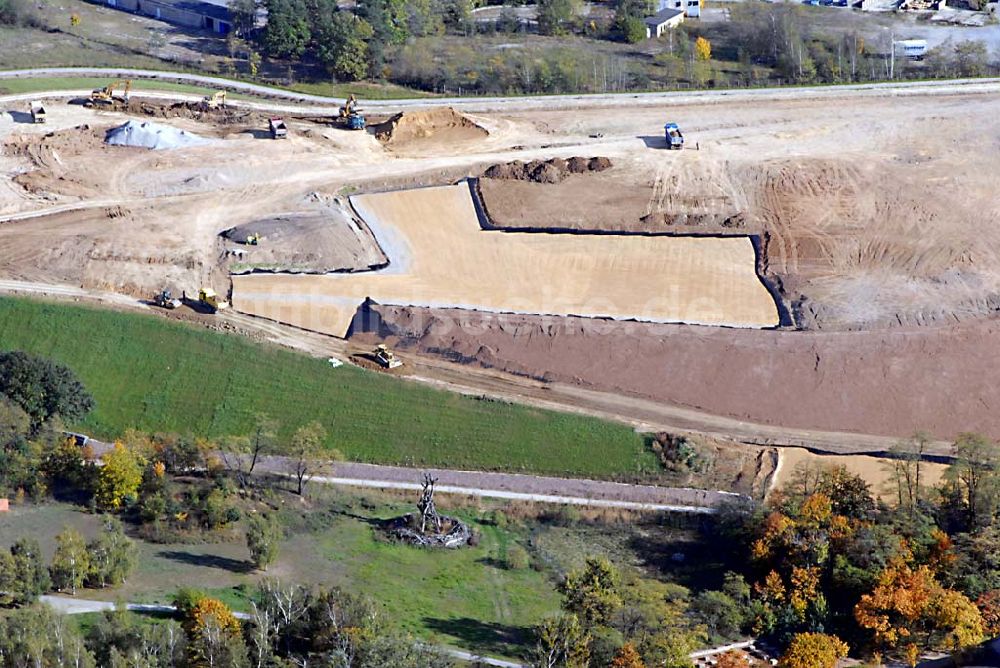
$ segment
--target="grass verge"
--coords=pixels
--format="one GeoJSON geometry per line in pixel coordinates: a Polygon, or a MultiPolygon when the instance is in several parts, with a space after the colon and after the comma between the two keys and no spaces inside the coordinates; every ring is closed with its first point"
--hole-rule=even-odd
{"type": "Polygon", "coordinates": [[[152,316],[5,297],[0,300],[0,349],[15,349],[50,357],[74,369],[94,396],[98,407],[76,428],[104,439],[114,438],[130,427],[150,432],[175,432],[207,437],[248,434],[255,414],[263,411],[281,423],[283,436],[309,421],[318,420],[328,431],[327,443],[352,460],[377,463],[513,471],[600,478],[630,478],[654,473],[659,467],[640,436],[626,426],[596,419],[464,396],[348,366],[333,369],[323,360],[152,316]]]}

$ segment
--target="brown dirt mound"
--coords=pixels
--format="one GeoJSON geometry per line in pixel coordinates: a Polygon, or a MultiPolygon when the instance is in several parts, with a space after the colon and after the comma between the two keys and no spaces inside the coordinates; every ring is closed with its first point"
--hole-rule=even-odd
{"type": "Polygon", "coordinates": [[[93,128],[89,125],[85,124],[71,128],[50,132],[40,136],[36,134],[14,136],[4,143],[4,154],[13,156],[28,158],[37,167],[60,167],[60,159],[77,156],[90,151],[102,149],[106,129],[93,128]]]}
{"type": "Polygon", "coordinates": [[[527,181],[538,183],[560,183],[570,174],[580,174],[588,172],[599,172],[609,169],[612,165],[610,159],[603,157],[586,158],[582,157],[574,157],[567,160],[560,158],[555,158],[545,161],[538,160],[525,163],[521,161],[495,164],[486,169],[482,176],[489,179],[527,181]]]}
{"type": "Polygon", "coordinates": [[[28,192],[37,195],[51,194],[75,197],[83,197],[93,195],[101,189],[107,181],[104,169],[94,169],[94,163],[86,162],[89,156],[98,156],[121,147],[111,148],[104,144],[105,128],[94,128],[86,124],[41,135],[34,134],[13,136],[3,144],[3,154],[27,159],[34,169],[14,176],[13,181],[28,192]]]}
{"type": "Polygon", "coordinates": [[[184,118],[221,125],[266,125],[268,116],[261,113],[232,106],[209,108],[202,102],[194,102],[184,101],[172,103],[159,103],[147,100],[137,99],[131,99],[128,104],[119,103],[116,108],[127,113],[158,118],[184,118]]]}
{"type": "Polygon", "coordinates": [[[232,243],[244,245],[245,257],[238,260],[239,265],[229,267],[235,273],[245,273],[253,271],[277,271],[297,273],[320,273],[346,271],[362,271],[384,266],[387,260],[367,226],[353,217],[342,207],[334,206],[322,214],[310,213],[292,214],[257,220],[225,230],[220,236],[232,243]],[[256,234],[263,237],[258,245],[247,245],[248,236],[256,234]]]}
{"type": "Polygon", "coordinates": [[[388,145],[395,146],[426,141],[451,142],[476,140],[488,136],[488,131],[450,107],[424,111],[402,112],[393,116],[383,123],[372,126],[377,139],[388,145]]]}

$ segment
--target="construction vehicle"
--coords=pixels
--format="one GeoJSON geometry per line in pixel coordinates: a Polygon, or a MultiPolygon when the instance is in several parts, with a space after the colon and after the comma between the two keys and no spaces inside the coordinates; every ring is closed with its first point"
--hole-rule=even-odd
{"type": "Polygon", "coordinates": [[[199,303],[213,312],[229,308],[229,303],[219,297],[212,288],[204,287],[199,290],[199,303]]]}
{"type": "Polygon", "coordinates": [[[102,88],[93,90],[89,98],[88,102],[90,106],[97,105],[111,105],[117,102],[122,102],[126,104],[129,102],[132,80],[118,80],[102,88]],[[115,92],[120,86],[124,91],[116,97],[115,92]]]}
{"type": "Polygon", "coordinates": [[[220,90],[209,96],[204,97],[202,103],[203,107],[208,110],[211,109],[225,108],[227,103],[227,92],[224,90],[220,90]]]}
{"type": "Polygon", "coordinates": [[[288,132],[287,127],[282,117],[273,117],[269,119],[269,129],[273,139],[280,139],[287,138],[288,132]]]}
{"type": "Polygon", "coordinates": [[[385,344],[378,344],[372,354],[376,362],[385,369],[393,369],[402,366],[403,362],[397,358],[391,350],[389,350],[385,344]]]}
{"type": "Polygon", "coordinates": [[[173,298],[170,289],[164,289],[155,295],[153,301],[156,306],[170,310],[178,308],[182,305],[181,300],[173,298]]]}
{"type": "Polygon", "coordinates": [[[246,244],[251,245],[259,245],[265,238],[259,233],[254,233],[246,236],[246,244]]]}
{"type": "Polygon", "coordinates": [[[665,124],[664,128],[665,132],[665,137],[667,148],[671,150],[676,149],[678,150],[683,148],[684,144],[684,137],[677,124],[672,122],[670,122],[665,124]]]}
{"type": "Polygon", "coordinates": [[[360,109],[357,108],[357,100],[354,94],[351,94],[343,106],[340,107],[338,121],[349,129],[354,130],[362,130],[366,128],[366,120],[360,109]]]}
{"type": "Polygon", "coordinates": [[[41,101],[31,101],[29,105],[30,113],[33,123],[46,123],[46,113],[41,101]]]}

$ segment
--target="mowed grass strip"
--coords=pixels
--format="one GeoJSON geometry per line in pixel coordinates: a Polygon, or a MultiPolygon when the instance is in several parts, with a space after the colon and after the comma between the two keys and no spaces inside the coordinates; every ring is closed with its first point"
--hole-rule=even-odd
{"type": "Polygon", "coordinates": [[[656,471],[656,462],[634,430],[612,422],[459,395],[348,366],[334,369],[324,360],[152,316],[14,298],[0,298],[0,349],[21,350],[51,358],[72,368],[95,397],[97,408],[76,428],[103,439],[115,438],[128,428],[211,437],[248,434],[255,414],[263,411],[281,423],[283,438],[308,421],[318,420],[328,431],[328,446],[337,448],[350,460],[377,463],[528,472],[586,477],[619,478],[656,471]]]}

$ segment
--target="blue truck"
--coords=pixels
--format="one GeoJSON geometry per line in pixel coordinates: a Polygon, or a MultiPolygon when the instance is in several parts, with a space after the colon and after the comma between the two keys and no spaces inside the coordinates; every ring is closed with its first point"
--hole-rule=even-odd
{"type": "Polygon", "coordinates": [[[664,125],[666,147],[671,150],[683,148],[684,142],[684,137],[677,124],[672,122],[669,122],[664,125]]]}

